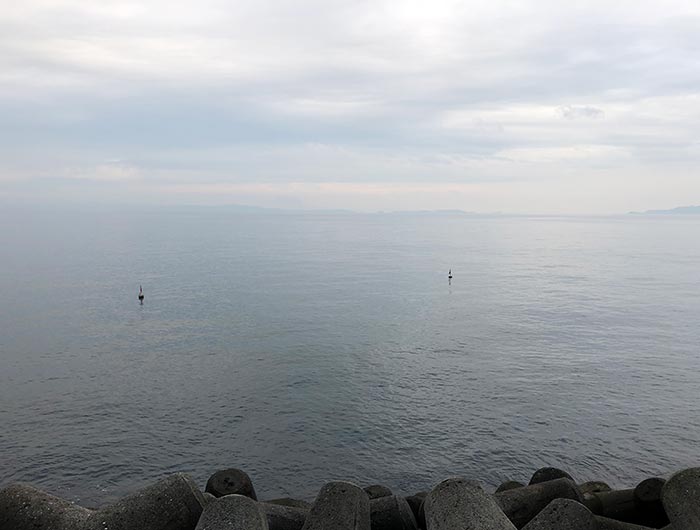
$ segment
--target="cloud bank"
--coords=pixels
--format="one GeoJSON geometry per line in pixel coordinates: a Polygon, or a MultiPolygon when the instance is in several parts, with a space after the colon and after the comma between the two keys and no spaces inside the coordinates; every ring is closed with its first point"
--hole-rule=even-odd
{"type": "Polygon", "coordinates": [[[166,2],[161,0],[141,1],[28,0],[0,10],[0,187],[4,200],[59,203],[221,204],[236,203],[283,207],[378,209],[460,208],[465,210],[564,213],[600,213],[670,207],[700,199],[700,3],[674,0],[647,5],[625,0],[613,4],[595,0],[567,7],[555,1],[429,2],[303,0],[166,2]]]}

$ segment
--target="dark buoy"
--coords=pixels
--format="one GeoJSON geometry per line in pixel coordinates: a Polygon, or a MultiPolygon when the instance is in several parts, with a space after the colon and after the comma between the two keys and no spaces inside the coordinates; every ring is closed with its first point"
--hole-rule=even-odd
{"type": "Polygon", "coordinates": [[[451,270],[451,268],[448,273],[448,283],[450,283],[451,285],[452,276],[453,278],[451,270]]]}
{"type": "Polygon", "coordinates": [[[138,298],[140,302],[141,305],[143,305],[144,297],[143,291],[141,285],[140,288],[138,298]]]}

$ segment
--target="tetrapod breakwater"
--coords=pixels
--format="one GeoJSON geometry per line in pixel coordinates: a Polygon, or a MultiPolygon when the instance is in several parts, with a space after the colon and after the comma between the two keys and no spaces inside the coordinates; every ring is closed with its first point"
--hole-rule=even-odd
{"type": "Polygon", "coordinates": [[[613,490],[602,481],[579,483],[565,470],[547,467],[536,471],[527,484],[508,480],[492,492],[484,489],[477,480],[463,477],[446,478],[428,491],[396,493],[386,486],[377,484],[361,487],[350,482],[335,481],[324,484],[312,502],[292,497],[260,500],[249,475],[242,470],[234,468],[219,470],[209,478],[203,490],[186,474],[176,472],[101,509],[87,509],[26,484],[13,484],[0,491],[0,530],[515,530],[638,530],[662,528],[670,530],[700,530],[700,467],[681,470],[667,479],[649,476],[630,488],[613,490]]]}

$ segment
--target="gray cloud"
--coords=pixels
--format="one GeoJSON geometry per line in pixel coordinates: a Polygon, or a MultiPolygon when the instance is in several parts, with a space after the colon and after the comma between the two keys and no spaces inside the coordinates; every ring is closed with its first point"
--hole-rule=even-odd
{"type": "MultiPolygon", "coordinates": [[[[421,2],[287,0],[271,3],[213,0],[177,6],[165,1],[97,3],[80,0],[30,0],[4,8],[0,20],[0,179],[4,197],[31,193],[40,200],[150,196],[182,200],[179,190],[196,190],[202,202],[241,198],[234,190],[248,190],[246,197],[263,203],[266,196],[286,197],[296,204],[392,208],[389,187],[403,186],[417,207],[438,208],[447,197],[457,196],[462,203],[449,205],[467,209],[560,211],[570,190],[591,188],[613,194],[605,209],[649,209],[647,189],[659,187],[668,199],[700,195],[700,179],[690,179],[699,160],[694,139],[700,137],[699,7],[693,2],[675,0],[660,6],[624,0],[613,5],[597,0],[573,7],[552,1],[474,3],[443,0],[427,5],[421,2]],[[449,195],[452,185],[464,186],[465,192],[449,195]]],[[[601,210],[600,202],[589,198],[576,207],[580,210],[601,210]]]]}
{"type": "Polygon", "coordinates": [[[571,120],[580,118],[587,119],[600,119],[604,118],[605,114],[603,110],[599,108],[590,106],[575,106],[567,105],[557,109],[563,118],[571,120]]]}

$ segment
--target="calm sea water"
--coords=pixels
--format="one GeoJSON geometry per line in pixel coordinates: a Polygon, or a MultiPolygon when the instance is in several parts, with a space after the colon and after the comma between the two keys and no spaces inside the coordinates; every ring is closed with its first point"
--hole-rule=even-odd
{"type": "Polygon", "coordinates": [[[189,471],[202,486],[212,471],[233,465],[251,474],[260,499],[288,495],[311,499],[326,480],[337,478],[388,485],[397,492],[414,493],[449,475],[467,475],[493,486],[506,479],[526,480],[541,465],[563,466],[579,480],[602,479],[620,487],[700,462],[700,218],[511,218],[428,215],[238,215],[218,211],[191,212],[3,215],[0,245],[0,485],[23,480],[89,506],[103,504],[173,471],[189,471]],[[140,283],[147,297],[142,307],[136,299],[140,283]]]}

